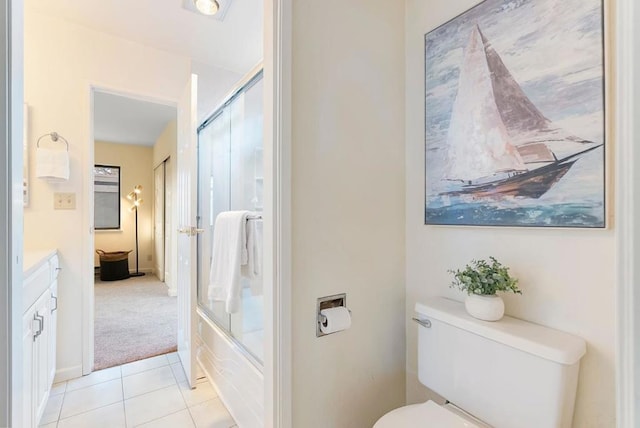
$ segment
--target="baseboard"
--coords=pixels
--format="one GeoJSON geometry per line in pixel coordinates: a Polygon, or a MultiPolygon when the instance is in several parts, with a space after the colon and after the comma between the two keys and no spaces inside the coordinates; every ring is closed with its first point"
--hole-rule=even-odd
{"type": "Polygon", "coordinates": [[[78,378],[82,376],[82,364],[77,366],[71,367],[57,370],[54,378],[54,383],[56,383],[78,378]]]}

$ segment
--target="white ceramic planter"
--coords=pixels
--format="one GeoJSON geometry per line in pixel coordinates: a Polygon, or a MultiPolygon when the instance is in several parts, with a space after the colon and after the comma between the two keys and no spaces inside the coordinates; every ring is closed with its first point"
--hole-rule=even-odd
{"type": "Polygon", "coordinates": [[[468,313],[475,318],[487,321],[498,321],[504,316],[504,303],[502,298],[497,295],[490,295],[490,296],[471,294],[466,297],[465,302],[465,307],[468,313]]]}

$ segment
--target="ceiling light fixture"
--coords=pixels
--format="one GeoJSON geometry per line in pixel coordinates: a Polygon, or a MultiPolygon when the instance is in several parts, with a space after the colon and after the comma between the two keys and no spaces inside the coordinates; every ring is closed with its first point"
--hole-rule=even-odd
{"type": "Polygon", "coordinates": [[[214,15],[219,11],[220,6],[217,0],[194,0],[194,3],[199,12],[205,15],[214,15]]]}

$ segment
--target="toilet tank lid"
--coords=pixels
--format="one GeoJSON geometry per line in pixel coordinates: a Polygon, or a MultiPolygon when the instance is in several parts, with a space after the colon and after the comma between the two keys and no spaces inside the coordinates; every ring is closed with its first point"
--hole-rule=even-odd
{"type": "Polygon", "coordinates": [[[586,342],[582,338],[557,330],[507,316],[496,322],[481,321],[468,315],[462,303],[441,297],[429,299],[422,303],[416,303],[415,310],[419,315],[434,319],[528,353],[562,364],[570,365],[576,363],[586,353],[586,342]]]}

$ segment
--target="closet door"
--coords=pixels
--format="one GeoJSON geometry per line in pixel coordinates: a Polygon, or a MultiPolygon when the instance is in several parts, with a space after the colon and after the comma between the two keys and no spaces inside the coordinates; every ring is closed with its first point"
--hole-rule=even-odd
{"type": "Polygon", "coordinates": [[[156,275],[160,281],[165,281],[164,273],[165,271],[165,216],[165,164],[164,162],[155,168],[154,173],[154,210],[153,214],[154,218],[154,251],[153,255],[154,261],[154,268],[156,275]]]}

